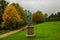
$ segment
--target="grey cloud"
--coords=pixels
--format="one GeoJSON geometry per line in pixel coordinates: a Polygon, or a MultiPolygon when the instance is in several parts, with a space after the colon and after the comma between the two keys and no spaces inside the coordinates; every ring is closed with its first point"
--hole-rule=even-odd
{"type": "Polygon", "coordinates": [[[10,1],[12,3],[13,2],[17,2],[18,3],[25,9],[32,10],[30,11],[34,12],[38,10],[43,11],[41,12],[48,13],[49,14],[54,13],[58,11],[60,11],[60,0],[7,0],[10,1]]]}

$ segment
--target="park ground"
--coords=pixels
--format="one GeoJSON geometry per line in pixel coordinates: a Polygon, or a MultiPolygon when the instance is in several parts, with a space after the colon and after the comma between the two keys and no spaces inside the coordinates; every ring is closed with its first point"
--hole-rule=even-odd
{"type": "Polygon", "coordinates": [[[28,31],[25,30],[18,32],[14,34],[8,36],[0,39],[1,40],[60,40],[60,21],[55,21],[57,22],[45,22],[40,24],[34,25],[34,30],[36,37],[32,38],[27,38],[26,36],[26,32],[28,31]]]}

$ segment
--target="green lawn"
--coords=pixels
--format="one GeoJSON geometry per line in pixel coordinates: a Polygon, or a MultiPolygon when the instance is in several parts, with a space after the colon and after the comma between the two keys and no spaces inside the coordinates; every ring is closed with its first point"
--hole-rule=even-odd
{"type": "Polygon", "coordinates": [[[26,35],[25,37],[26,33],[26,30],[16,33],[4,38],[0,39],[1,40],[60,40],[60,21],[56,22],[46,22],[41,24],[35,25],[34,24],[34,29],[36,36],[35,38],[26,38],[26,35]]]}

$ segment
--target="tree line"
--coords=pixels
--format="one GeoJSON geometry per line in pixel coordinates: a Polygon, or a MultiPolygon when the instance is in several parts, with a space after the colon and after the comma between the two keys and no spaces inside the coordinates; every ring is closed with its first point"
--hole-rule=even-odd
{"type": "Polygon", "coordinates": [[[60,12],[56,12],[58,13],[52,13],[47,19],[47,21],[60,21],[60,12]]]}
{"type": "MultiPolygon", "coordinates": [[[[18,3],[13,3],[9,4],[9,2],[4,1],[6,0],[1,0],[0,3],[1,1],[0,6],[0,16],[1,14],[0,19],[0,31],[2,29],[7,30],[7,29],[11,30],[20,28],[26,26],[28,22],[27,21],[27,11],[22,8],[18,3]],[[2,4],[3,1],[3,6],[2,4]],[[2,9],[2,7],[3,7],[3,8],[2,9]]],[[[39,10],[33,13],[32,14],[32,20],[33,24],[37,24],[45,22],[46,22],[50,21],[48,22],[53,21],[60,21],[60,12],[55,13],[57,14],[52,13],[49,17],[47,13],[45,14],[43,14],[43,12],[39,10]]]]}

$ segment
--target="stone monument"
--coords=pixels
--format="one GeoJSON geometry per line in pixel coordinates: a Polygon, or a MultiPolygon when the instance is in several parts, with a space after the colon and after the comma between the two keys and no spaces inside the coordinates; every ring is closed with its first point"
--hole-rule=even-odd
{"type": "Polygon", "coordinates": [[[29,11],[27,11],[27,19],[28,23],[27,28],[27,32],[26,37],[35,37],[34,30],[34,28],[32,22],[32,13],[29,11]]]}

